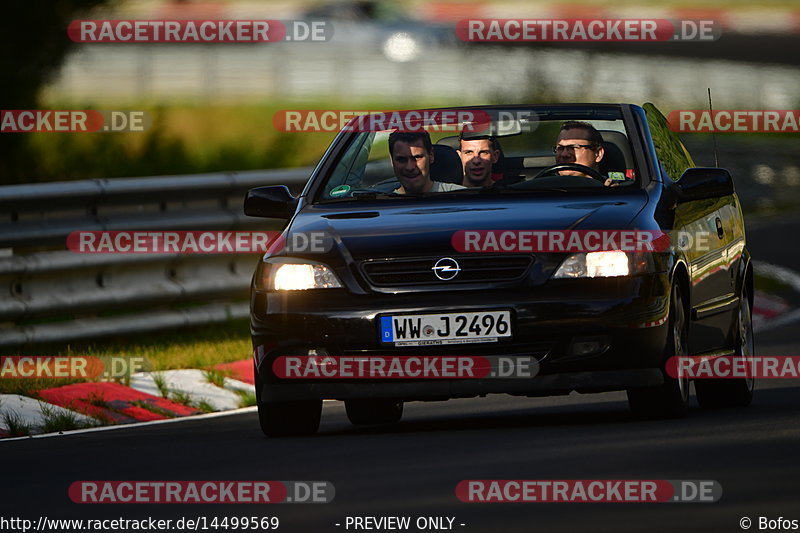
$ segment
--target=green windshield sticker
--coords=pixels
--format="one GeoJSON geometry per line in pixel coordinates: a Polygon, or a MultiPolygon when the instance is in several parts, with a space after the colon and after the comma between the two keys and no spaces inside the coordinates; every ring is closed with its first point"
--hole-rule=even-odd
{"type": "Polygon", "coordinates": [[[341,185],[337,187],[330,191],[329,195],[332,197],[337,197],[342,196],[346,194],[350,191],[351,187],[348,185],[341,185]]]}

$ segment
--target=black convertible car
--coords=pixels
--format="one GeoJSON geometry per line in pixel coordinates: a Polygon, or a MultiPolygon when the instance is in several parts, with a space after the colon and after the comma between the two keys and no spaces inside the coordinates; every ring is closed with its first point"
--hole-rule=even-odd
{"type": "MultiPolygon", "coordinates": [[[[448,127],[417,121],[427,133],[412,135],[365,119],[338,134],[297,199],[283,185],[251,189],[243,205],[247,215],[289,220],[281,242],[262,258],[254,275],[251,296],[251,325],[260,424],[266,435],[314,433],[319,427],[323,399],[344,400],[349,419],[356,424],[391,423],[401,419],[403,402],[439,400],[496,393],[535,396],[626,390],[632,412],[651,419],[686,415],[690,381],[666,370],[672,356],[749,358],[754,351],[751,318],[753,279],[741,208],[728,170],[698,167],[664,117],[652,104],[561,104],[457,109],[448,127]],[[673,237],[668,246],[620,249],[523,247],[522,234],[535,231],[581,235],[634,231],[673,237]],[[465,180],[464,172],[474,162],[462,142],[488,140],[478,157],[493,161],[490,170],[475,163],[486,179],[479,187],[465,180]],[[433,375],[449,357],[488,362],[492,372],[433,375]],[[496,374],[498,359],[530,360],[529,373],[496,374]],[[705,234],[702,247],[684,242],[705,234]],[[486,235],[515,237],[488,243],[486,235]],[[578,135],[568,127],[585,128],[578,135]]],[[[745,406],[752,400],[752,378],[694,380],[698,402],[704,407],[745,406]]],[[[422,110],[413,116],[438,116],[434,110],[422,110]]]]}

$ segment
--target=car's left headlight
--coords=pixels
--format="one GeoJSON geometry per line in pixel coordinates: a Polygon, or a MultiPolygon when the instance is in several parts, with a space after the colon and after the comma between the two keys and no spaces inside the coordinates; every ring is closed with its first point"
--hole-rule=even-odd
{"type": "Polygon", "coordinates": [[[553,275],[552,278],[586,278],[626,276],[630,274],[647,270],[648,263],[641,253],[627,253],[623,251],[597,251],[599,252],[577,253],[572,255],[565,259],[553,275]]]}
{"type": "Polygon", "coordinates": [[[273,264],[265,264],[259,269],[257,282],[258,288],[277,291],[339,288],[344,287],[333,270],[324,264],[297,260],[297,262],[288,262],[273,264]]]}

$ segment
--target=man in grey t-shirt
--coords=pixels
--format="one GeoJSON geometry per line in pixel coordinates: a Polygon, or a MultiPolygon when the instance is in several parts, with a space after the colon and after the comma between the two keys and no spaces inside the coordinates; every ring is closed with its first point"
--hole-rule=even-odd
{"type": "Polygon", "coordinates": [[[429,133],[425,131],[413,132],[394,131],[389,137],[389,150],[394,172],[401,186],[393,192],[400,194],[417,194],[427,192],[444,192],[464,188],[463,186],[451,183],[437,182],[432,181],[430,175],[430,166],[434,159],[434,152],[429,133]]]}

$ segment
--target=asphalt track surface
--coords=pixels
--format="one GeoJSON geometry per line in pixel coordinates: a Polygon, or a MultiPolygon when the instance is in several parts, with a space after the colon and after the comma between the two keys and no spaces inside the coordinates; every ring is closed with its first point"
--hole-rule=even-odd
{"type": "MultiPolygon", "coordinates": [[[[403,422],[392,428],[356,429],[348,423],[341,403],[326,402],[320,434],[309,438],[267,439],[260,434],[254,412],[225,417],[59,437],[0,443],[3,462],[0,486],[0,516],[30,518],[119,518],[223,516],[278,516],[281,522],[278,531],[317,532],[356,531],[344,527],[348,516],[412,516],[412,522],[419,516],[455,516],[454,530],[468,532],[741,531],[740,518],[749,517],[757,531],[759,517],[800,519],[800,401],[800,380],[760,380],[750,408],[712,411],[699,409],[694,401],[688,418],[670,421],[637,421],[630,416],[623,393],[532,399],[494,395],[486,398],[407,404],[403,422]],[[76,480],[328,480],[336,486],[336,498],[329,504],[222,505],[129,504],[81,505],[70,502],[66,489],[76,480]],[[626,479],[717,480],[724,489],[717,503],[463,503],[454,496],[457,483],[465,479],[626,479]]],[[[785,239],[800,230],[800,218],[783,217],[781,222],[761,221],[748,232],[754,257],[799,269],[800,256],[785,239]]],[[[765,355],[799,355],[800,347],[795,326],[789,325],[756,336],[757,353],[765,355]]]]}

